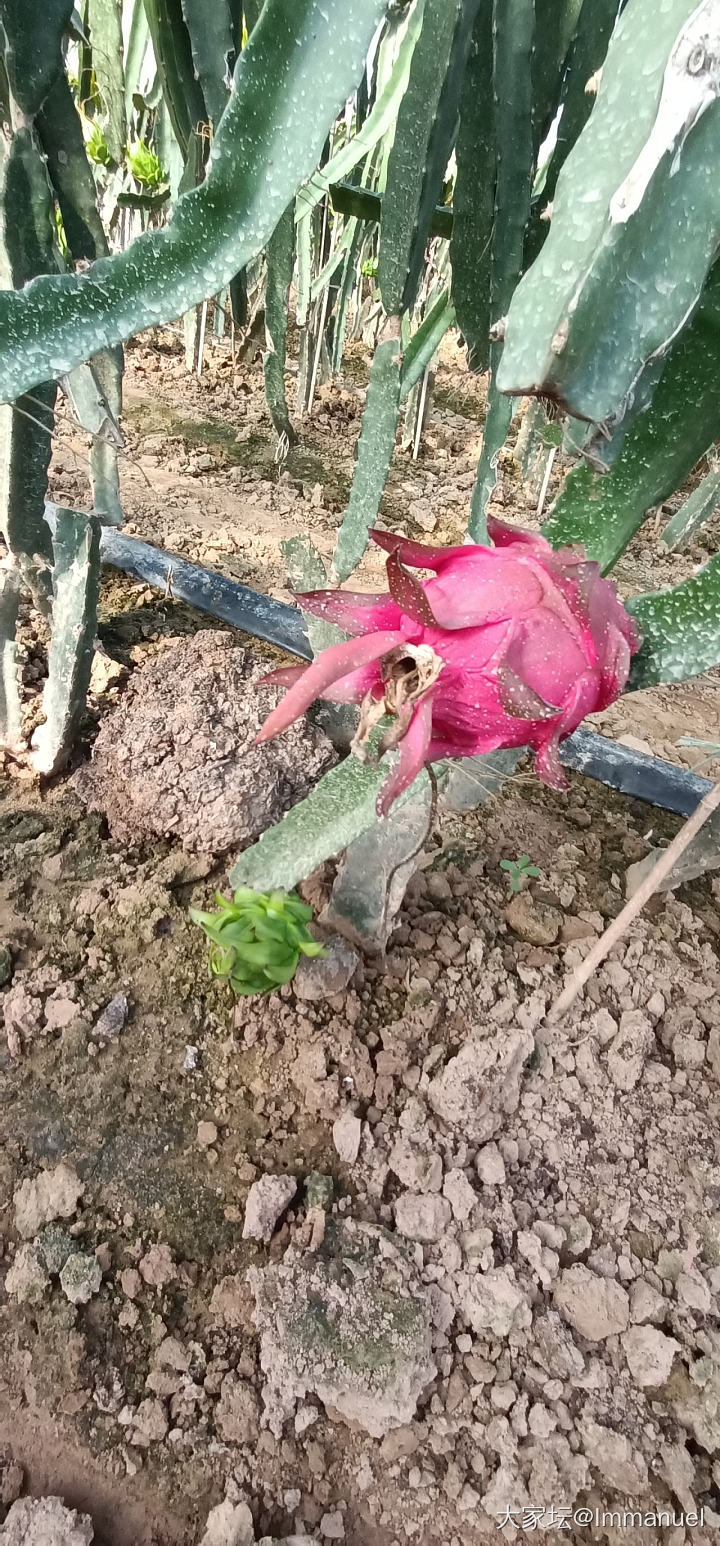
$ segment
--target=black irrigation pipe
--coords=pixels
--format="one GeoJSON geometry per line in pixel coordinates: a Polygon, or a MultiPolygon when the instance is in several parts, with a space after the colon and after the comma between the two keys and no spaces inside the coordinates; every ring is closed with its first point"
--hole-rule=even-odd
{"type": "MultiPolygon", "coordinates": [[[[365,222],[379,222],[382,214],[382,195],[347,182],[343,182],[330,185],[330,195],[334,210],[345,215],[353,216],[365,222]]],[[[449,240],[452,235],[454,212],[451,206],[437,205],[431,217],[429,229],[429,236],[439,236],[449,240]]]]}
{"type": "Polygon", "coordinates": [[[299,610],[169,553],[111,527],[103,527],[101,534],[101,557],[104,562],[135,577],[175,598],[262,640],[308,660],[313,659],[302,616],[299,610]]]}
{"type": "MultiPolygon", "coordinates": [[[[281,602],[107,526],[101,534],[101,556],[106,563],[253,636],[307,660],[313,659],[301,613],[295,607],[281,602]]],[[[711,786],[711,781],[656,758],[636,752],[592,731],[578,730],[561,745],[560,758],[567,767],[626,795],[686,817],[692,813],[711,786]]]]}
{"type": "MultiPolygon", "coordinates": [[[[353,216],[367,223],[380,222],[382,211],[382,195],[346,181],[330,185],[330,196],[334,210],[345,215],[353,216]]],[[[162,208],[171,201],[171,189],[162,188],[153,192],[147,191],[139,192],[125,191],[118,194],[117,203],[120,208],[141,209],[155,211],[162,208]]],[[[448,239],[452,236],[454,213],[452,206],[437,205],[431,217],[429,232],[430,236],[440,236],[448,239]]]]}
{"type": "Polygon", "coordinates": [[[560,760],[572,770],[605,784],[621,793],[683,816],[690,816],[712,786],[712,781],[649,755],[636,752],[609,738],[587,730],[578,730],[559,747],[560,760]]]}

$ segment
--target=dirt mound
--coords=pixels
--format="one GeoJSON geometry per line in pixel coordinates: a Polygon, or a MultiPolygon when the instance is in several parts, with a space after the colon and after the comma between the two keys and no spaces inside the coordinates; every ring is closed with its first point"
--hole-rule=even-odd
{"type": "Polygon", "coordinates": [[[315,1394],[335,1416],[377,1438],[413,1419],[419,1398],[438,1372],[431,1355],[432,1303],[409,1260],[390,1233],[351,1220],[339,1226],[331,1220],[324,1234],[321,1254],[316,1249],[287,1251],[283,1262],[249,1270],[248,1279],[256,1299],[255,1322],[261,1334],[260,1364],[266,1377],[263,1392],[268,1427],[280,1439],[284,1422],[308,1393],[315,1394]]]}
{"type": "Polygon", "coordinates": [[[135,674],[121,702],[102,724],[90,765],[77,775],[76,788],[90,809],[104,812],[113,836],[131,845],[152,835],[177,838],[190,851],[220,854],[247,846],[307,793],[336,759],[331,743],[320,729],[302,720],[268,745],[254,746],[254,737],[280,694],[277,688],[257,686],[267,667],[225,632],[203,631],[165,651],[135,674]]]}

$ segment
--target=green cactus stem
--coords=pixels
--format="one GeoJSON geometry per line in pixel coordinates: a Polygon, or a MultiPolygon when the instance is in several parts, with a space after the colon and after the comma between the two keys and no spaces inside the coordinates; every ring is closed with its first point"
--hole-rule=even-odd
{"type": "Polygon", "coordinates": [[[71,748],[85,705],[93,656],[100,574],[99,523],[94,517],[57,507],[53,535],[53,615],[47,679],[42,702],[45,720],[35,733],[31,760],[37,772],[52,775],[63,765],[71,748]]]}

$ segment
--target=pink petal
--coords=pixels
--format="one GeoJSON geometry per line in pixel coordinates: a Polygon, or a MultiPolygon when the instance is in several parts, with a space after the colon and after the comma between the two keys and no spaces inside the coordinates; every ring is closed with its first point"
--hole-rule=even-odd
{"type": "Polygon", "coordinates": [[[538,553],[547,554],[551,552],[550,544],[538,533],[515,527],[499,520],[495,517],[487,516],[487,523],[488,535],[496,548],[501,548],[517,544],[533,549],[538,553]]]}
{"type": "Polygon", "coordinates": [[[578,678],[587,670],[589,662],[587,654],[576,634],[573,618],[568,619],[570,626],[548,607],[538,609],[520,623],[504,658],[511,670],[547,703],[563,707],[578,678]]]}
{"type": "MultiPolygon", "coordinates": [[[[433,762],[446,758],[455,759],[469,757],[477,754],[475,742],[460,746],[452,737],[448,739],[433,735],[428,752],[427,760],[433,762]]],[[[488,749],[493,750],[497,749],[496,743],[488,749]]]]}
{"type": "Polygon", "coordinates": [[[472,545],[448,547],[424,545],[383,530],[371,529],[369,534],[378,546],[389,553],[397,550],[402,561],[412,567],[440,570],[451,557],[474,552],[472,545]]]}
{"type": "Polygon", "coordinates": [[[361,704],[366,695],[375,688],[379,689],[379,696],[384,696],[384,690],[379,662],[372,662],[339,679],[319,695],[325,701],[337,703],[348,703],[361,704]]]}
{"type": "Polygon", "coordinates": [[[504,621],[483,627],[449,630],[425,630],[422,641],[430,646],[447,664],[448,668],[472,675],[487,667],[509,641],[514,631],[514,624],[504,621]]]}
{"type": "Polygon", "coordinates": [[[424,586],[409,570],[405,569],[400,559],[397,547],[388,556],[386,567],[390,592],[394,601],[402,613],[416,623],[425,627],[436,627],[440,621],[434,614],[424,586]]]}
{"type": "Polygon", "coordinates": [[[433,726],[432,745],[429,761],[441,756],[455,758],[469,756],[475,753],[479,733],[476,725],[469,722],[464,718],[453,724],[451,717],[444,717],[438,721],[436,700],[435,710],[433,714],[433,726]],[[438,746],[443,749],[438,751],[438,746]]]}
{"type": "Polygon", "coordinates": [[[533,567],[527,563],[489,549],[465,549],[461,551],[465,556],[449,560],[439,576],[426,582],[427,596],[438,624],[444,628],[452,630],[494,623],[511,618],[521,617],[542,602],[545,586],[533,567]]]}
{"type": "Polygon", "coordinates": [[[570,785],[559,758],[558,751],[559,737],[555,736],[537,750],[535,756],[535,770],[540,780],[548,786],[559,791],[565,791],[570,785]]]}
{"type": "Polygon", "coordinates": [[[442,741],[442,737],[433,738],[428,753],[428,762],[439,762],[439,758],[481,758],[492,751],[517,750],[522,747],[527,747],[527,737],[519,733],[507,739],[502,733],[494,734],[487,733],[476,737],[471,745],[462,748],[453,741],[442,741]]]}
{"type": "Polygon", "coordinates": [[[584,545],[580,543],[573,543],[564,546],[558,549],[553,549],[553,556],[564,565],[571,566],[588,562],[586,549],[584,545]]]}
{"type": "Polygon", "coordinates": [[[325,650],[311,663],[268,717],[255,740],[255,744],[261,744],[286,728],[303,714],[315,699],[324,695],[327,689],[362,666],[380,658],[384,654],[403,642],[403,635],[396,631],[387,631],[372,634],[366,637],[342,642],[325,650]]]}
{"type": "Polygon", "coordinates": [[[597,581],[590,598],[589,609],[590,625],[597,642],[599,656],[602,663],[612,627],[618,629],[629,645],[632,654],[639,646],[635,625],[620,599],[613,583],[602,578],[597,581]]]}
{"type": "Polygon", "coordinates": [[[394,768],[382,786],[377,799],[376,808],[379,816],[385,816],[393,802],[416,778],[427,759],[431,736],[433,692],[428,692],[417,702],[408,730],[399,744],[399,756],[394,768]]]}
{"type": "Polygon", "coordinates": [[[501,703],[510,716],[531,721],[543,721],[557,716],[561,709],[556,705],[548,704],[539,694],[516,674],[505,662],[497,671],[498,687],[501,703]]]}
{"type": "Polygon", "coordinates": [[[577,728],[588,714],[596,712],[600,706],[601,673],[599,667],[595,666],[585,671],[579,678],[565,704],[560,727],[560,739],[564,738],[577,728]]]}
{"type": "Polygon", "coordinates": [[[433,717],[433,736],[453,749],[445,753],[454,756],[472,755],[505,746],[526,745],[530,737],[528,720],[509,716],[501,701],[497,683],[489,676],[457,673],[447,681],[444,675],[441,680],[441,689],[436,693],[433,717]]]}
{"type": "Polygon", "coordinates": [[[537,747],[535,761],[536,772],[543,782],[558,790],[565,790],[568,786],[568,781],[559,759],[558,752],[559,742],[570,734],[580,724],[587,714],[598,709],[599,675],[596,669],[587,671],[579,678],[566,704],[560,725],[547,740],[537,747]]]}
{"type": "Polygon", "coordinates": [[[555,584],[574,613],[582,622],[589,623],[591,598],[595,587],[600,577],[600,569],[597,563],[583,560],[579,556],[561,561],[562,554],[557,554],[553,560],[547,560],[547,569],[552,575],[555,584]]]}
{"type": "Polygon", "coordinates": [[[569,634],[573,637],[586,656],[594,661],[597,653],[589,617],[593,591],[593,575],[586,575],[582,597],[580,593],[580,583],[569,578],[571,573],[583,575],[583,569],[580,565],[572,572],[566,564],[556,564],[556,554],[543,557],[537,556],[528,559],[544,583],[543,609],[551,616],[555,616],[569,634]]]}
{"type": "Polygon", "coordinates": [[[627,639],[613,622],[609,630],[601,663],[602,675],[597,705],[598,710],[606,708],[624,691],[629,675],[632,651],[627,639]]]}
{"type": "Polygon", "coordinates": [[[354,637],[379,629],[399,628],[401,614],[398,605],[386,594],[355,593],[336,590],[320,590],[315,592],[299,593],[297,599],[303,609],[325,620],[338,625],[354,637]]]}
{"type": "Polygon", "coordinates": [[[277,668],[269,672],[257,681],[259,686],[273,685],[287,687],[291,686],[304,675],[308,666],[289,667],[277,668]]]}

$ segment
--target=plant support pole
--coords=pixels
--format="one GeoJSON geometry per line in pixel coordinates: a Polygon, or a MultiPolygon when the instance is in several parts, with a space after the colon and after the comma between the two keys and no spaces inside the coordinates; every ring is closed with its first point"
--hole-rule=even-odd
{"type": "Polygon", "coordinates": [[[549,1013],[550,1023],[555,1023],[565,1015],[582,989],[670,873],[693,839],[720,804],[720,781],[712,786],[694,813],[688,820],[623,909],[601,937],[575,972],[549,1013]]]}

